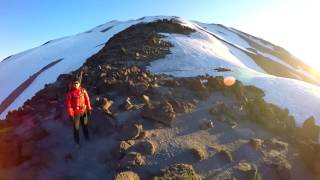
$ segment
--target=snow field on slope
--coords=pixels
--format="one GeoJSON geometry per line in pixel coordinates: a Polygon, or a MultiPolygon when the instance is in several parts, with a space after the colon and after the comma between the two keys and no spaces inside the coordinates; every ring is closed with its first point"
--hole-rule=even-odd
{"type": "Polygon", "coordinates": [[[263,72],[254,62],[254,61],[239,50],[220,41],[211,36],[207,36],[199,31],[188,36],[173,34],[163,34],[167,36],[165,39],[171,42],[175,46],[169,50],[173,53],[166,56],[166,58],[151,62],[148,68],[151,72],[169,74],[178,77],[189,77],[208,74],[214,76],[233,76],[247,85],[253,85],[264,90],[266,95],[264,99],[268,102],[275,104],[282,108],[287,108],[290,114],[295,117],[297,126],[301,126],[307,117],[314,116],[316,119],[316,123],[320,126],[320,111],[317,110],[320,105],[320,88],[311,84],[296,80],[269,75],[263,72]],[[231,72],[218,72],[213,69],[218,67],[221,67],[231,69],[231,72]]]}

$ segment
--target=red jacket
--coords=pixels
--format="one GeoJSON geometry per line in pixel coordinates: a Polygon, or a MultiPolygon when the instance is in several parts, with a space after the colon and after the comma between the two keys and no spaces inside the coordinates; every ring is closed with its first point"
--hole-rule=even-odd
{"type": "Polygon", "coordinates": [[[66,101],[67,111],[69,115],[69,116],[73,117],[83,113],[91,110],[91,107],[89,97],[87,92],[84,88],[80,87],[78,88],[71,88],[71,89],[66,95],[66,101]]]}

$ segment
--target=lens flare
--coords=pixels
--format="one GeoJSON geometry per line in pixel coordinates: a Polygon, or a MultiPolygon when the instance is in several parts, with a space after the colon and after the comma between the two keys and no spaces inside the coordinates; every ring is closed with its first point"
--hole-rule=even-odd
{"type": "Polygon", "coordinates": [[[223,78],[225,79],[223,81],[225,86],[231,86],[235,84],[236,80],[233,76],[228,76],[223,78]]]}

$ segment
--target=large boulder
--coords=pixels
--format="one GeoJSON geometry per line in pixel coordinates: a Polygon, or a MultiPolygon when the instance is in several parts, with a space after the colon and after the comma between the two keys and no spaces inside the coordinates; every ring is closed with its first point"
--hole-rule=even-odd
{"type": "Polygon", "coordinates": [[[157,105],[151,104],[146,105],[143,109],[141,113],[142,117],[146,118],[147,119],[157,121],[169,126],[173,126],[172,125],[176,117],[176,114],[171,104],[167,101],[164,101],[157,105]]]}

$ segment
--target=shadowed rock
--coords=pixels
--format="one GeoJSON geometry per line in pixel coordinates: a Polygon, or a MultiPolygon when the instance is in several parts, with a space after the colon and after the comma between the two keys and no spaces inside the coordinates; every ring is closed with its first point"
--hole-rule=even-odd
{"type": "Polygon", "coordinates": [[[200,180],[202,179],[194,170],[192,166],[193,165],[185,164],[174,164],[165,169],[161,170],[162,172],[160,176],[158,176],[154,177],[154,180],[159,180],[176,179],[181,179],[196,180],[200,180]]]}
{"type": "Polygon", "coordinates": [[[155,105],[153,104],[145,106],[141,113],[142,117],[146,118],[147,119],[157,121],[162,123],[168,126],[172,126],[173,122],[175,121],[176,115],[171,104],[167,101],[164,101],[157,105],[155,105]]]}
{"type": "Polygon", "coordinates": [[[139,137],[140,134],[142,130],[142,125],[134,124],[129,124],[122,126],[122,128],[120,130],[119,135],[121,140],[133,140],[139,137]]]}
{"type": "Polygon", "coordinates": [[[128,153],[120,160],[119,164],[120,168],[127,169],[129,169],[136,166],[141,166],[145,164],[145,162],[144,158],[140,153],[134,152],[130,152],[128,153]]]}

